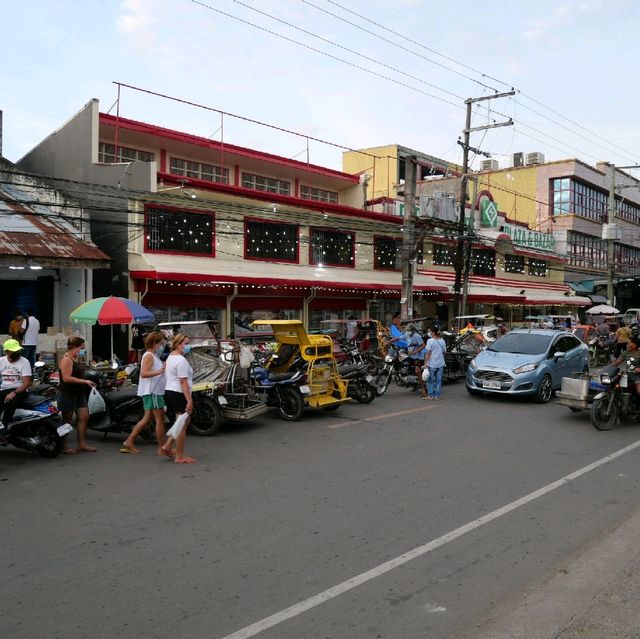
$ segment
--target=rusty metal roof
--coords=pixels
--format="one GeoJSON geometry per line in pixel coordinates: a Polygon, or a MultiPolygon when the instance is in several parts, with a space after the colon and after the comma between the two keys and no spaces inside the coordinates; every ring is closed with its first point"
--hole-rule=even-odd
{"type": "Polygon", "coordinates": [[[38,199],[31,185],[4,184],[0,190],[0,262],[12,261],[17,264],[34,263],[45,267],[76,268],[100,268],[108,267],[110,258],[91,241],[82,237],[82,232],[64,216],[47,205],[32,203],[38,199]]]}

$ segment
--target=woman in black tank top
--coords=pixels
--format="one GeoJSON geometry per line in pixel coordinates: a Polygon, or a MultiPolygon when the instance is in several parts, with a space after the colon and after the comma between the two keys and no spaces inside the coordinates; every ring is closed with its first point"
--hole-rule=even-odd
{"type": "Polygon", "coordinates": [[[67,346],[68,350],[62,358],[59,365],[60,375],[58,403],[58,407],[62,414],[63,423],[71,423],[75,412],[76,417],[77,439],[77,449],[69,448],[66,436],[63,453],[70,455],[79,452],[96,452],[95,448],[87,445],[86,438],[89,416],[87,399],[91,388],[95,386],[93,382],[85,378],[85,365],[79,362],[78,358],[85,346],[85,341],[79,337],[73,337],[68,340],[67,346]]]}

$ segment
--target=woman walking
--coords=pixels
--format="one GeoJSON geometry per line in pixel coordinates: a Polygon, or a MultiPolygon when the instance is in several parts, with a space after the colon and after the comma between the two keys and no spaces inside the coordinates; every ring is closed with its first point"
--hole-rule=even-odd
{"type": "MultiPolygon", "coordinates": [[[[177,334],[173,339],[171,352],[166,361],[165,378],[165,399],[167,407],[175,412],[176,418],[185,413],[189,415],[193,412],[193,403],[191,390],[193,382],[193,370],[185,357],[191,350],[189,337],[184,334],[177,334]]],[[[175,440],[176,447],[175,456],[175,463],[183,464],[190,463],[196,463],[196,459],[184,455],[184,450],[188,423],[188,419],[182,430],[175,440]]],[[[160,453],[167,457],[172,457],[171,448],[175,437],[168,436],[165,442],[159,449],[160,453]]]]}
{"type": "Polygon", "coordinates": [[[96,448],[87,445],[86,440],[89,419],[88,404],[88,396],[91,388],[95,387],[95,383],[85,378],[85,365],[79,362],[79,356],[84,354],[85,340],[79,337],[70,337],[67,343],[67,351],[61,360],[59,366],[60,374],[58,404],[58,409],[62,412],[63,423],[71,423],[74,413],[76,417],[77,441],[77,449],[69,448],[67,437],[65,437],[63,453],[69,455],[79,452],[96,452],[96,448]]]}
{"type": "Polygon", "coordinates": [[[427,340],[424,364],[429,370],[429,376],[427,384],[428,388],[428,395],[422,399],[433,400],[441,400],[441,394],[442,378],[445,361],[446,344],[439,334],[439,329],[434,325],[431,329],[431,337],[427,340]]]}
{"type": "MultiPolygon", "coordinates": [[[[151,422],[155,420],[155,429],[158,445],[160,449],[165,442],[165,415],[164,411],[165,403],[164,393],[165,389],[165,365],[158,356],[163,352],[165,339],[162,333],[156,331],[147,335],[145,339],[145,351],[141,359],[140,378],[137,395],[142,398],[144,414],[140,421],[136,424],[120,449],[120,453],[131,453],[136,454],[142,452],[135,445],[136,438],[151,422]]],[[[159,450],[157,454],[163,454],[159,450]]]]}

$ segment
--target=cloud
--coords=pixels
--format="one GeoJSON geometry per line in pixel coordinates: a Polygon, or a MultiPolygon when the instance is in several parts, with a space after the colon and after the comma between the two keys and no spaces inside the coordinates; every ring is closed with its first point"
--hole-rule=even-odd
{"type": "Polygon", "coordinates": [[[154,45],[156,37],[158,16],[160,9],[157,2],[155,4],[150,0],[123,0],[120,13],[117,18],[117,29],[120,34],[131,37],[134,45],[137,49],[142,50],[148,49],[154,45]]]}

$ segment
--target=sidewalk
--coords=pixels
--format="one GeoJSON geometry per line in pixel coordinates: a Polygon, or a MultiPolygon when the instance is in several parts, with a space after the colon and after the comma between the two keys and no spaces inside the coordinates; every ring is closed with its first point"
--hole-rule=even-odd
{"type": "Polygon", "coordinates": [[[462,636],[477,639],[640,639],[640,510],[609,533],[592,544],[580,555],[559,566],[556,573],[544,582],[537,585],[510,605],[501,606],[474,630],[469,630],[462,636]]]}

